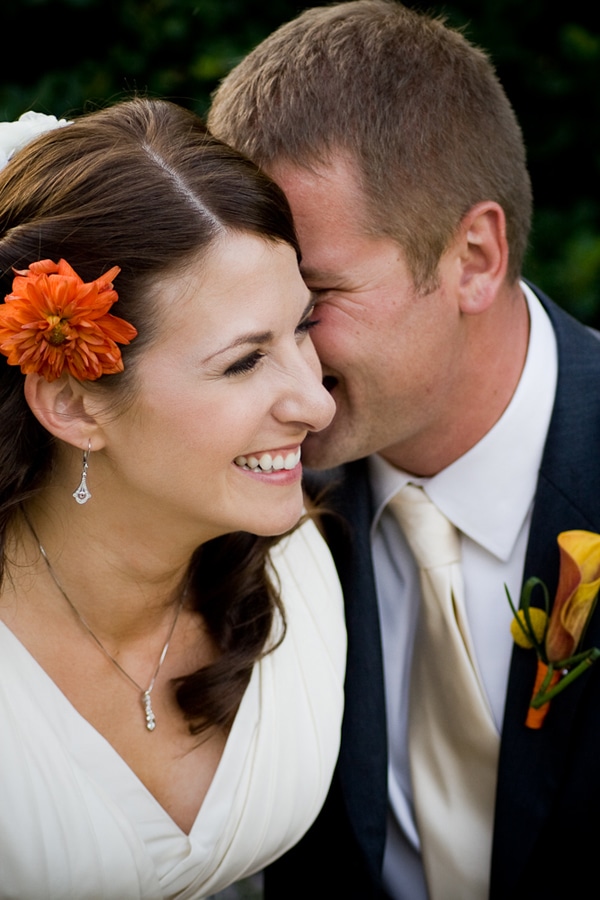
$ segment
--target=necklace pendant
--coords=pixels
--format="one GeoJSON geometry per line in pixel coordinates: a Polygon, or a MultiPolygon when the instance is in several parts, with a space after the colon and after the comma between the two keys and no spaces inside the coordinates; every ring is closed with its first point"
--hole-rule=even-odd
{"type": "Polygon", "coordinates": [[[149,731],[153,731],[156,726],[156,720],[152,708],[150,691],[145,691],[142,696],[142,702],[145,712],[146,726],[149,731]]]}

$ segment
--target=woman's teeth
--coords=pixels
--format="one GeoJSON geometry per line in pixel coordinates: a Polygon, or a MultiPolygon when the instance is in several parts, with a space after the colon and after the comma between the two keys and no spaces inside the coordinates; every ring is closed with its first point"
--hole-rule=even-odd
{"type": "Polygon", "coordinates": [[[238,456],[234,461],[237,466],[250,470],[255,470],[259,469],[263,472],[279,471],[283,469],[288,470],[292,470],[298,465],[301,455],[300,447],[294,452],[290,452],[285,455],[280,453],[273,456],[269,453],[265,453],[258,457],[252,455],[248,456],[238,456]]]}

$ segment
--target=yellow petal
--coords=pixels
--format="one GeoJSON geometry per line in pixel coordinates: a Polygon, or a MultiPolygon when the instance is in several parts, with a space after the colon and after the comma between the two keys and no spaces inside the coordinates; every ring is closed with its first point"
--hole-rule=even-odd
{"type": "Polygon", "coordinates": [[[600,535],[595,533],[581,530],[562,532],[558,537],[558,543],[576,562],[580,570],[582,581],[587,583],[600,579],[600,535]]]}
{"type": "Polygon", "coordinates": [[[553,662],[567,658],[575,652],[595,603],[596,597],[600,588],[600,535],[581,530],[560,533],[558,540],[561,555],[559,581],[546,639],[546,651],[548,659],[553,662]]]}
{"type": "Polygon", "coordinates": [[[563,626],[577,641],[580,639],[588,619],[592,611],[596,597],[600,588],[600,579],[587,584],[583,582],[568,602],[563,607],[560,618],[563,626]]]}
{"type": "MultiPolygon", "coordinates": [[[[526,634],[528,627],[523,608],[519,609],[517,615],[519,616],[513,618],[510,628],[513,639],[517,645],[526,649],[532,648],[534,644],[530,637],[526,634]],[[523,627],[518,623],[521,622],[523,627]]],[[[529,611],[529,615],[534,635],[539,644],[543,639],[548,618],[546,612],[542,609],[530,607],[529,611]]]]}

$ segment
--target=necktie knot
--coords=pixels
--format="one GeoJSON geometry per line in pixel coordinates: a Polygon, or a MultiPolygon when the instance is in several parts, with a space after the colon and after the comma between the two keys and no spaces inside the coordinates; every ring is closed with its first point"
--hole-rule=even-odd
{"type": "Polygon", "coordinates": [[[408,483],[391,499],[389,506],[400,525],[420,569],[428,569],[460,562],[460,543],[457,530],[446,517],[427,496],[421,487],[408,483]]]}

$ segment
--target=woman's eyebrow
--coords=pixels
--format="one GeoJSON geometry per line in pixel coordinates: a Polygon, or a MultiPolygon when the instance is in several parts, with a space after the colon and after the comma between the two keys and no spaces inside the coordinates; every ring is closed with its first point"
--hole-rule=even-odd
{"type": "Polygon", "coordinates": [[[203,360],[204,364],[208,362],[224,352],[231,350],[244,345],[258,345],[271,342],[274,336],[273,331],[259,332],[261,333],[250,332],[242,334],[225,346],[215,351],[203,360]]]}
{"type": "MultiPolygon", "coordinates": [[[[222,353],[245,345],[257,345],[269,343],[274,339],[274,332],[270,330],[261,333],[251,332],[245,333],[240,335],[228,344],[206,357],[202,362],[206,363],[222,353]]],[[[311,311],[315,304],[313,298],[311,297],[302,312],[299,321],[301,322],[311,311]]]]}

